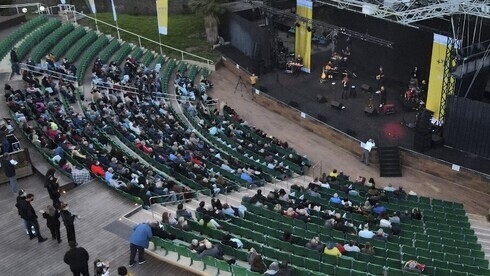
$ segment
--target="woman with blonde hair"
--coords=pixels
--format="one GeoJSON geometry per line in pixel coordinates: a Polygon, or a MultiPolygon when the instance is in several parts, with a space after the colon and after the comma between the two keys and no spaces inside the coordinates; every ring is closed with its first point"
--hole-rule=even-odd
{"type": "Polygon", "coordinates": [[[60,220],[59,222],[60,215],[59,211],[52,206],[53,205],[47,205],[46,210],[41,211],[42,213],[43,218],[45,218],[47,222],[47,226],[49,229],[51,233],[53,239],[55,239],[60,243],[61,243],[60,232],[60,220]]]}
{"type": "Polygon", "coordinates": [[[173,225],[177,224],[177,222],[174,217],[173,217],[171,213],[165,212],[162,215],[162,224],[166,224],[173,225]]]}

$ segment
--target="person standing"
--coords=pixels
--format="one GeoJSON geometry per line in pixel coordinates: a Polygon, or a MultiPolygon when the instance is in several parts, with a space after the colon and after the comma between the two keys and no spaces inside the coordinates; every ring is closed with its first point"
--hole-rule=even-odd
{"type": "Polygon", "coordinates": [[[152,237],[152,233],[151,226],[147,223],[143,223],[136,225],[133,229],[134,231],[131,236],[129,240],[130,244],[130,254],[129,267],[133,267],[135,262],[136,253],[138,252],[138,256],[139,264],[143,264],[146,262],[144,258],[144,251],[149,245],[149,241],[152,237]]]}
{"type": "Polygon", "coordinates": [[[21,201],[19,201],[19,211],[22,219],[24,219],[26,223],[26,227],[28,231],[29,236],[31,240],[35,238],[37,235],[38,241],[39,243],[43,242],[47,240],[46,238],[42,237],[37,219],[38,218],[31,204],[31,203],[34,199],[34,195],[32,194],[27,194],[25,200],[21,201]],[[34,227],[35,233],[32,232],[32,227],[34,227]]]}
{"type": "Polygon", "coordinates": [[[60,205],[60,215],[62,219],[66,229],[67,233],[67,239],[69,242],[71,241],[76,243],[76,239],[74,223],[75,218],[79,218],[78,216],[73,214],[69,211],[69,207],[68,204],[62,202],[60,205]]]}
{"type": "Polygon", "coordinates": [[[16,162],[17,161],[13,160],[12,156],[7,153],[4,153],[1,160],[1,165],[3,169],[5,174],[9,179],[10,185],[10,189],[13,194],[17,194],[18,192],[16,175],[16,171],[15,166],[16,162]]]}
{"type": "Polygon", "coordinates": [[[57,171],[53,168],[50,168],[46,174],[45,177],[45,187],[46,187],[50,197],[51,198],[53,202],[53,206],[58,209],[59,207],[60,209],[60,196],[58,179],[55,175],[55,171],[57,171]]]}
{"type": "MultiPolygon", "coordinates": [[[[16,204],[15,206],[17,207],[19,216],[21,216],[21,207],[22,201],[25,201],[27,195],[23,189],[19,190],[18,195],[16,199],[16,204]]],[[[28,225],[27,226],[27,221],[21,217],[23,224],[25,228],[26,233],[29,234],[28,225]]]]}
{"type": "Polygon", "coordinates": [[[60,220],[59,222],[60,215],[59,211],[49,204],[46,209],[46,211],[41,211],[43,215],[47,222],[47,226],[51,233],[53,239],[55,239],[60,243],[61,243],[60,232],[60,220]]]}
{"type": "Polygon", "coordinates": [[[369,162],[370,152],[375,145],[375,143],[373,139],[369,139],[366,143],[361,143],[362,152],[361,159],[360,161],[365,163],[368,167],[369,166],[369,162]]]}
{"type": "Polygon", "coordinates": [[[20,75],[20,73],[19,60],[16,52],[16,48],[12,48],[10,52],[10,57],[12,65],[12,69],[13,73],[20,75]]]}
{"type": "Polygon", "coordinates": [[[77,247],[78,244],[74,241],[69,241],[70,249],[65,253],[64,258],[64,262],[69,265],[72,272],[74,276],[78,276],[82,275],[85,276],[89,276],[89,264],[88,266],[89,255],[87,251],[82,247],[77,247]]]}

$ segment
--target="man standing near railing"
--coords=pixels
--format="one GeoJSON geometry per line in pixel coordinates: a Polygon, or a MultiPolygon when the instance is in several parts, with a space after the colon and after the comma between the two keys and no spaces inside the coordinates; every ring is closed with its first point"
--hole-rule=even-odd
{"type": "Polygon", "coordinates": [[[13,73],[20,75],[20,70],[18,57],[15,48],[12,48],[10,53],[10,57],[12,65],[12,69],[13,73]]]}

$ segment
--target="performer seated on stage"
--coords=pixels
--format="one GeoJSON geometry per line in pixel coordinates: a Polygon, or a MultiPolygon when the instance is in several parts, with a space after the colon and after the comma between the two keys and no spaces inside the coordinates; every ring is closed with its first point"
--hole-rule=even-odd
{"type": "Polygon", "coordinates": [[[416,96],[415,89],[413,88],[411,88],[407,90],[404,95],[405,101],[414,101],[415,99],[415,94],[416,96]]]}
{"type": "Polygon", "coordinates": [[[298,56],[294,61],[294,62],[289,61],[287,64],[287,66],[286,71],[294,74],[300,73],[303,66],[303,59],[299,54],[298,56]]]}
{"type": "Polygon", "coordinates": [[[342,50],[343,61],[345,62],[349,62],[348,61],[350,57],[351,53],[349,46],[346,47],[346,48],[342,50]]]}
{"type": "Polygon", "coordinates": [[[338,72],[338,68],[333,66],[332,62],[330,61],[324,66],[321,77],[321,82],[323,82],[327,80],[328,79],[332,79],[334,78],[334,74],[337,74],[338,72]]]}

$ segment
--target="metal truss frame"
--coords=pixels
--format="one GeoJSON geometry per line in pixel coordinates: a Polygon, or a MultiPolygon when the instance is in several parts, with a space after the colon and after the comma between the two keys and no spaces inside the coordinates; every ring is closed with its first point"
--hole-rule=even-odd
{"type": "Polygon", "coordinates": [[[438,120],[444,124],[445,118],[447,105],[447,101],[448,97],[454,93],[456,80],[451,74],[452,70],[456,65],[456,58],[455,51],[460,41],[452,37],[448,37],[446,51],[446,56],[444,61],[443,70],[442,90],[439,110],[439,114],[438,120]]]}

